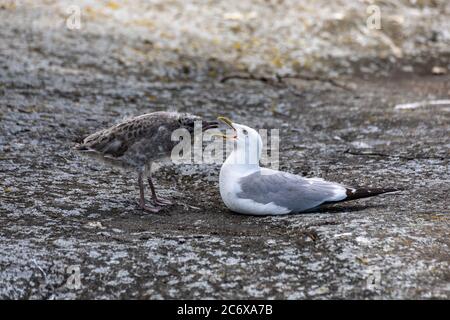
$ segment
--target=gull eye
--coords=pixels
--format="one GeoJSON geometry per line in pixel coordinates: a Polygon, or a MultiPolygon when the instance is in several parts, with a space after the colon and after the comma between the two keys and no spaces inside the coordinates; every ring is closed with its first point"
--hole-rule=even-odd
{"type": "Polygon", "coordinates": [[[247,135],[248,133],[249,132],[245,129],[242,130],[242,131],[244,135],[247,135]]]}

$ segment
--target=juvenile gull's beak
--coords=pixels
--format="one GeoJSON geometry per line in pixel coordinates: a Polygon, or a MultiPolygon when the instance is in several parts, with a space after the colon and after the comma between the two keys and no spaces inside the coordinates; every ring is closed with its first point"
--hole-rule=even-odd
{"type": "Polygon", "coordinates": [[[216,121],[204,121],[203,119],[202,124],[202,131],[205,131],[209,129],[216,128],[217,128],[219,123],[216,121]]]}
{"type": "Polygon", "coordinates": [[[214,136],[219,136],[225,139],[235,139],[237,138],[236,129],[235,129],[231,120],[225,117],[221,116],[220,115],[217,119],[222,122],[229,126],[230,128],[234,130],[235,134],[231,136],[229,136],[222,134],[214,134],[214,136]]]}

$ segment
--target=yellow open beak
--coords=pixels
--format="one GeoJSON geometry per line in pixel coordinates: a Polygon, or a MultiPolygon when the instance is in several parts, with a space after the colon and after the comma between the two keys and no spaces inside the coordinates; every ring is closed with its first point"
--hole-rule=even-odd
{"type": "Polygon", "coordinates": [[[237,138],[236,129],[234,128],[231,120],[225,117],[221,116],[220,116],[216,119],[224,123],[229,126],[229,127],[235,131],[235,134],[230,136],[231,135],[219,134],[215,134],[212,136],[219,136],[225,139],[235,139],[237,138]]]}

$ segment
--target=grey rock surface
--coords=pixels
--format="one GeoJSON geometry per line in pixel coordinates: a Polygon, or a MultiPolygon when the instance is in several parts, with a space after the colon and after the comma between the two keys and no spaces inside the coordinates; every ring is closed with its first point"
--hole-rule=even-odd
{"type": "MultiPolygon", "coordinates": [[[[127,37],[127,28],[101,27],[101,18],[89,22],[93,26],[76,32],[64,29],[49,31],[40,25],[31,31],[17,17],[33,15],[32,9],[3,7],[0,14],[0,112],[0,298],[29,299],[135,298],[140,299],[175,298],[280,298],[284,299],[373,298],[450,298],[449,183],[450,105],[426,105],[415,108],[395,108],[397,104],[450,99],[450,75],[431,75],[431,62],[448,67],[449,60],[442,47],[431,49],[426,60],[420,53],[405,60],[408,65],[392,63],[388,73],[380,77],[376,70],[331,78],[329,72],[316,76],[286,78],[251,76],[226,77],[238,70],[227,55],[223,61],[201,57],[166,54],[164,63],[138,53],[144,51],[162,53],[145,39],[127,37]],[[219,165],[166,166],[156,173],[158,194],[175,198],[177,204],[158,215],[145,214],[137,208],[136,176],[84,158],[70,149],[81,136],[115,123],[127,117],[158,110],[177,110],[212,118],[223,115],[256,128],[280,128],[280,169],[305,176],[314,176],[351,185],[405,188],[401,193],[330,206],[314,213],[272,217],[253,217],[233,214],[222,204],[217,186],[219,165]]],[[[382,66],[383,57],[366,55],[375,66],[382,66]]]]}

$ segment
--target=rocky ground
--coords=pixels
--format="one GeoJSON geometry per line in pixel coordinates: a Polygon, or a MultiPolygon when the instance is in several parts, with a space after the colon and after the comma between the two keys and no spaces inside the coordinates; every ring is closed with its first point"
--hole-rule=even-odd
{"type": "MultiPolygon", "coordinates": [[[[327,41],[316,35],[310,40],[318,46],[301,52],[296,70],[295,52],[285,48],[284,58],[268,57],[271,38],[264,38],[254,50],[258,63],[250,64],[249,53],[235,42],[246,43],[253,24],[238,21],[271,12],[260,4],[229,12],[221,5],[210,12],[248,31],[241,36],[224,34],[224,47],[207,55],[211,43],[195,48],[194,41],[178,40],[191,24],[214,35],[218,21],[210,29],[189,19],[194,13],[185,10],[166,32],[170,41],[161,36],[162,18],[177,17],[180,5],[153,4],[164,13],[160,20],[123,21],[122,4],[107,2],[103,11],[83,2],[86,20],[80,31],[54,27],[65,11],[49,1],[39,7],[7,3],[0,6],[0,257],[0,297],[17,299],[148,298],[280,298],[284,299],[367,298],[450,298],[449,199],[450,91],[448,30],[437,28],[444,19],[434,19],[430,29],[417,17],[418,38],[438,32],[428,46],[408,39],[379,51],[375,36],[367,47],[357,42],[358,59],[353,60],[345,39],[328,41],[329,46],[341,45],[339,69],[335,58],[316,57],[327,41]],[[186,111],[210,118],[222,115],[257,128],[280,128],[280,169],[307,176],[317,176],[351,185],[404,187],[400,193],[326,207],[314,213],[272,217],[256,217],[233,214],[222,203],[217,189],[219,165],[166,166],[155,175],[159,194],[175,199],[176,204],[159,214],[146,214],[137,209],[136,174],[123,172],[86,159],[71,151],[74,141],[87,134],[131,116],[158,110],[186,111]],[[229,54],[233,45],[240,55],[229,54]],[[423,105],[404,105],[424,101],[423,105]],[[433,106],[430,101],[445,101],[433,106]],[[110,22],[113,15],[119,25],[110,22]]],[[[422,16],[431,19],[436,10],[448,15],[448,7],[433,7],[434,2],[418,1],[422,16]]],[[[391,5],[396,14],[407,12],[391,5]]],[[[345,25],[349,34],[355,29],[345,25]]],[[[359,13],[351,6],[348,12],[359,13]]]]}

